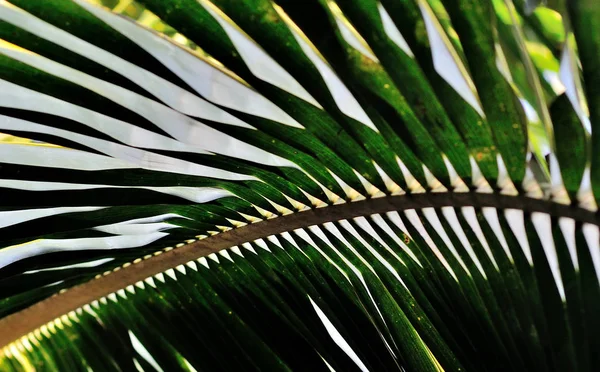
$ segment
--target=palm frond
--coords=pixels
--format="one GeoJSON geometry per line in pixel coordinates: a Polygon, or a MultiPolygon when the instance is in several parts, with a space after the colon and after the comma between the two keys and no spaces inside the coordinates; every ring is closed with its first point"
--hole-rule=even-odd
{"type": "Polygon", "coordinates": [[[174,371],[216,370],[591,371],[599,369],[600,236],[596,202],[600,199],[597,127],[600,123],[599,6],[591,0],[554,1],[541,8],[537,1],[417,0],[43,0],[0,0],[0,186],[3,197],[0,206],[0,337],[2,370],[109,370],[174,371]]]}

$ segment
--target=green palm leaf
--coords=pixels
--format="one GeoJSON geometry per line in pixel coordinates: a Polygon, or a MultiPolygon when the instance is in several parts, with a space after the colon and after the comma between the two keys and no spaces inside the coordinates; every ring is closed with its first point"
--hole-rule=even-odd
{"type": "Polygon", "coordinates": [[[600,7],[592,1],[552,2],[545,9],[535,1],[413,0],[162,0],[0,0],[0,209],[0,360],[2,371],[216,370],[594,371],[599,369],[600,247],[596,201],[600,200],[596,126],[600,123],[598,95],[600,7]]]}

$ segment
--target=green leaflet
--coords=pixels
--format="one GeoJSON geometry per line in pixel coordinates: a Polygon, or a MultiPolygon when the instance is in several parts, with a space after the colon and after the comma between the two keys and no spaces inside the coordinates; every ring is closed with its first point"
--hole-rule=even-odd
{"type": "MultiPolygon", "coordinates": [[[[550,370],[560,365],[586,370],[594,363],[588,351],[590,334],[582,326],[584,319],[576,311],[583,307],[586,265],[580,266],[581,273],[575,271],[566,241],[566,230],[555,220],[526,216],[523,225],[526,238],[508,225],[502,213],[495,219],[489,210],[454,211],[461,228],[454,227],[449,209],[418,212],[408,211],[402,214],[403,225],[392,215],[343,221],[254,242],[158,275],[73,314],[69,322],[56,327],[48,340],[44,336],[40,341],[51,345],[32,349],[57,353],[49,358],[61,366],[102,365],[130,363],[145,357],[145,362],[176,370],[187,370],[188,366],[218,370],[232,368],[255,369],[267,362],[276,370],[307,368],[326,370],[323,360],[333,367],[355,370],[356,366],[333,342],[312,305],[316,304],[348,343],[367,368],[398,368],[395,364],[437,371],[437,362],[445,369],[501,370],[505,368],[550,370]],[[564,309],[545,253],[547,233],[553,236],[567,301],[564,309]],[[519,246],[524,237],[528,240],[534,265],[522,264],[523,252],[519,246]],[[416,237],[414,241],[404,240],[404,249],[389,231],[390,226],[400,235],[416,237]],[[476,262],[462,247],[464,243],[462,236],[466,236],[476,255],[476,262]],[[106,354],[102,359],[90,354],[90,341],[106,354]],[[456,275],[455,280],[440,262],[440,253],[456,275]],[[140,353],[138,341],[151,353],[152,361],[140,353]],[[406,246],[419,258],[420,265],[406,253],[406,246]],[[497,239],[495,225],[502,229],[505,238],[497,239]],[[482,277],[474,262],[481,264],[486,277],[482,277]],[[62,344],[66,334],[73,340],[68,346],[62,344]],[[115,343],[124,345],[113,352],[110,346],[115,343]],[[407,337],[418,337],[414,343],[407,342],[407,337]],[[381,241],[372,231],[388,238],[381,241]],[[382,347],[381,336],[391,349],[382,347]],[[390,359],[382,350],[388,350],[394,356],[390,359]],[[464,271],[458,257],[467,264],[464,271]],[[403,285],[396,278],[394,271],[400,275],[403,285]],[[435,228],[440,220],[443,229],[435,228]],[[483,241],[476,231],[484,233],[483,241]]],[[[578,256],[584,261],[587,246],[578,256]]]]}
{"type": "Polygon", "coordinates": [[[390,16],[408,44],[431,87],[437,92],[436,98],[443,106],[452,122],[460,132],[471,154],[478,163],[484,176],[490,180],[497,179],[497,169],[495,145],[492,135],[491,129],[484,119],[467,103],[457,93],[435,70],[435,66],[432,57],[431,45],[427,33],[422,14],[418,6],[418,2],[403,2],[383,1],[382,4],[386,7],[390,16]]]}
{"type": "MultiPolygon", "coordinates": [[[[570,2],[567,4],[568,14],[571,19],[573,29],[577,43],[578,48],[581,61],[586,97],[590,113],[590,121],[593,128],[597,128],[600,121],[600,92],[598,87],[600,86],[600,71],[598,65],[597,51],[600,46],[600,34],[588,31],[596,29],[600,23],[600,10],[593,1],[586,0],[574,4],[570,2]]],[[[599,169],[597,152],[599,140],[598,130],[592,130],[592,136],[591,141],[592,145],[591,154],[592,164],[591,168],[592,186],[594,195],[597,201],[600,194],[599,183],[600,174],[599,169]]]]}
{"type": "MultiPolygon", "coordinates": [[[[350,137],[337,120],[341,119],[339,111],[333,117],[312,105],[308,105],[302,100],[254,76],[236,50],[224,31],[216,32],[223,29],[206,9],[196,2],[184,0],[174,3],[169,3],[153,1],[144,1],[150,9],[164,18],[167,22],[183,32],[192,40],[196,41],[210,55],[220,60],[223,64],[241,77],[267,97],[288,112],[306,127],[308,131],[322,141],[343,159],[348,162],[362,175],[381,189],[385,190],[367,156],[356,141],[350,137]]],[[[285,54],[288,62],[294,64],[294,70],[290,70],[292,74],[308,74],[312,73],[312,77],[302,79],[305,84],[313,83],[323,92],[328,91],[323,82],[319,82],[319,76],[315,77],[316,70],[296,46],[297,58],[290,58],[295,55],[287,50],[285,54]]],[[[291,48],[294,44],[293,38],[285,25],[279,24],[280,35],[276,32],[261,35],[271,35],[287,38],[291,48]]],[[[343,178],[352,186],[356,184],[351,178],[343,178]]],[[[275,46],[282,44],[280,38],[275,46]]],[[[331,167],[337,167],[334,162],[331,167]]],[[[342,120],[349,121],[348,117],[342,120]]],[[[278,18],[277,14],[272,16],[278,18]]],[[[281,135],[286,133],[277,133],[281,135]]]]}
{"type": "MultiPolygon", "coordinates": [[[[342,125],[347,130],[360,142],[374,159],[393,180],[402,185],[404,184],[402,175],[399,170],[393,154],[394,144],[388,145],[379,135],[366,128],[359,122],[345,113],[344,108],[347,104],[341,103],[329,94],[327,94],[328,90],[336,89],[324,84],[323,79],[313,64],[304,53],[287,26],[272,6],[269,1],[246,2],[243,8],[237,2],[219,1],[214,3],[226,12],[259,43],[281,64],[301,81],[305,83],[307,88],[342,125]],[[262,22],[255,22],[261,16],[262,22]],[[284,46],[283,51],[280,46],[284,46]]],[[[378,113],[369,106],[360,95],[356,94],[359,101],[374,122],[378,130],[382,131],[381,125],[386,129],[386,124],[378,124],[381,120],[376,119],[378,113]]],[[[348,85],[352,86],[351,80],[346,80],[348,85]]],[[[380,86],[385,84],[376,84],[380,86]]]]}
{"type": "Polygon", "coordinates": [[[124,36],[111,28],[73,2],[69,1],[54,0],[42,2],[11,1],[11,3],[41,18],[50,23],[90,42],[133,63],[156,73],[177,84],[186,85],[168,69],[162,65],[141,48],[136,45],[124,36]]]}
{"type": "Polygon", "coordinates": [[[333,25],[334,21],[326,6],[315,2],[304,4],[286,1],[277,2],[299,26],[303,29],[307,36],[332,65],[343,80],[356,90],[355,94],[360,101],[364,102],[368,112],[377,111],[379,118],[376,125],[412,174],[424,187],[428,186],[422,169],[418,163],[419,158],[439,180],[448,184],[448,173],[438,150],[430,135],[421,125],[417,125],[417,119],[403,97],[398,91],[386,71],[377,63],[366,57],[351,47],[341,38],[339,30],[333,25]],[[324,33],[333,37],[321,37],[324,33]],[[310,11],[305,10],[309,5],[310,11]]]}
{"type": "MultiPolygon", "coordinates": [[[[416,116],[433,136],[440,148],[448,157],[459,175],[465,179],[471,173],[466,149],[460,136],[450,121],[432,88],[427,82],[424,74],[410,55],[403,51],[387,37],[380,15],[375,11],[377,7],[375,1],[365,1],[355,2],[341,1],[340,6],[348,15],[359,31],[371,46],[397,87],[405,98],[408,106],[412,107],[416,116]]],[[[462,120],[476,123],[473,117],[463,117],[462,120]]],[[[407,123],[410,129],[414,124],[407,123]]]]}
{"type": "Polygon", "coordinates": [[[37,1],[8,0],[0,5],[0,319],[12,341],[0,354],[1,370],[288,371],[507,371],[596,371],[600,366],[599,279],[596,157],[597,95],[598,6],[586,0],[574,3],[551,2],[552,11],[533,1],[513,1],[433,0],[245,0],[59,0],[37,1]],[[31,333],[12,335],[15,319],[38,328],[31,333]],[[37,308],[54,304],[64,316],[49,320],[37,308]],[[87,304],[71,300],[77,292],[87,304]],[[577,91],[581,74],[585,90],[577,91]]]}
{"type": "Polygon", "coordinates": [[[556,138],[561,140],[556,142],[556,154],[558,162],[562,164],[569,163],[568,167],[561,168],[561,173],[565,187],[569,194],[572,200],[576,200],[576,194],[579,189],[588,157],[589,151],[586,144],[588,136],[580,120],[574,110],[566,95],[560,95],[553,103],[550,108],[556,138]]]}
{"type": "Polygon", "coordinates": [[[526,126],[521,106],[518,102],[515,94],[509,84],[497,69],[495,48],[493,10],[491,4],[467,0],[443,0],[454,26],[461,40],[473,79],[482,102],[483,108],[490,123],[497,144],[509,174],[516,186],[521,183],[525,170],[523,161],[526,151],[527,141],[526,126]]]}

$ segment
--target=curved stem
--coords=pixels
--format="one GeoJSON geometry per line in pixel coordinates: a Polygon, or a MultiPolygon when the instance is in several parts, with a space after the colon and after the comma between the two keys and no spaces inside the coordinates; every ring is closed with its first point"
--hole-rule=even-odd
{"type": "Polygon", "coordinates": [[[549,214],[555,217],[569,217],[581,222],[600,225],[600,220],[595,213],[586,210],[522,196],[509,196],[494,194],[462,193],[428,193],[378,198],[331,206],[274,218],[220,233],[147,259],[101,277],[73,287],[62,293],[54,295],[18,312],[0,319],[0,348],[67,313],[156,274],[227,248],[268,236],[323,223],[394,211],[432,207],[437,208],[446,206],[457,207],[493,207],[501,209],[518,209],[527,212],[540,212],[549,214]]]}

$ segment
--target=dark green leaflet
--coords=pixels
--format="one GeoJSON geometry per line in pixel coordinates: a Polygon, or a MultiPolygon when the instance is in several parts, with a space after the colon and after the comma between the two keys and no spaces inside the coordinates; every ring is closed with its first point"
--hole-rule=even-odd
{"type": "Polygon", "coordinates": [[[372,107],[380,117],[377,125],[386,138],[390,145],[397,153],[410,171],[425,188],[427,184],[423,171],[417,161],[421,159],[440,180],[448,184],[448,174],[436,145],[429,134],[421,125],[417,125],[418,120],[397,89],[388,74],[382,67],[351,47],[342,39],[326,6],[317,2],[301,3],[290,1],[279,1],[278,3],[305,32],[309,38],[348,84],[356,90],[355,96],[365,103],[365,107],[372,107]],[[322,38],[323,34],[332,36],[322,38]]]}
{"type": "Polygon", "coordinates": [[[582,75],[584,90],[578,99],[589,104],[592,129],[598,125],[596,66],[598,9],[591,1],[552,5],[564,18],[564,24],[553,10],[525,7],[524,1],[499,0],[484,3],[470,0],[306,0],[179,0],[101,1],[122,13],[123,18],[79,0],[12,1],[0,3],[0,195],[0,314],[13,343],[0,354],[1,370],[87,370],[202,371],[304,370],[505,371],[598,370],[599,335],[598,233],[586,167],[591,155],[592,188],[596,188],[595,133],[589,134],[585,107],[572,106],[572,85],[582,75]],[[62,316],[39,314],[39,309],[57,301],[62,316]],[[173,264],[196,258],[196,249],[204,258],[147,278],[173,264]],[[572,28],[577,47],[569,51],[564,43],[572,28]],[[27,323],[42,328],[27,335],[27,323]],[[562,76],[569,62],[571,76],[562,76]],[[563,49],[573,53],[562,61],[563,49]],[[504,57],[508,68],[497,67],[504,57]]]}
{"type": "MultiPolygon", "coordinates": [[[[360,147],[356,140],[352,139],[339,123],[341,112],[333,113],[334,117],[290,94],[272,85],[261,80],[252,74],[219,24],[201,5],[196,2],[185,0],[172,3],[144,0],[151,10],[158,14],[168,23],[185,34],[192,40],[197,42],[208,53],[218,59],[227,67],[244,79],[256,89],[285,110],[305,126],[310,133],[322,141],[366,178],[381,189],[385,190],[368,157],[360,147]]],[[[314,83],[323,92],[327,92],[327,88],[310,62],[302,52],[298,52],[299,46],[295,45],[297,54],[284,55],[290,63],[296,64],[295,70],[288,69],[291,74],[312,74],[311,78],[300,80],[305,84],[314,83]]],[[[285,25],[279,24],[279,30],[284,29],[282,37],[286,37],[291,48],[295,43],[289,31],[285,25]]],[[[352,186],[357,184],[350,178],[343,178],[352,186]]],[[[280,58],[282,54],[276,54],[275,58],[280,58]]],[[[329,165],[336,168],[336,162],[329,165]]],[[[333,102],[329,96],[330,107],[333,102]]],[[[278,133],[280,137],[286,133],[278,133]]],[[[276,45],[280,47],[281,42],[276,45]]]]}
{"type": "MultiPolygon", "coordinates": [[[[540,240],[544,235],[526,215],[525,224],[535,266],[511,263],[484,212],[475,210],[476,222],[458,212],[458,218],[487,276],[483,278],[463,249],[457,251],[469,271],[463,271],[446,242],[459,249],[461,242],[446,220],[446,213],[437,213],[446,233],[451,233],[449,242],[430,222],[435,220],[429,212],[418,212],[419,219],[432,239],[429,243],[416,235],[419,224],[406,214],[406,232],[417,239],[407,244],[424,267],[420,266],[390,239],[385,239],[403,261],[398,260],[368,232],[367,226],[387,236],[375,219],[348,221],[310,229],[309,236],[316,245],[306,243],[300,235],[292,235],[300,250],[281,236],[277,237],[278,244],[269,240],[251,245],[255,253],[242,249],[243,257],[231,249],[227,255],[217,255],[219,263],[208,257],[208,269],[198,262],[152,279],[156,289],[146,283],[143,290],[136,286],[117,295],[118,303],[108,299],[105,305],[92,308],[102,322],[102,328],[129,345],[128,328],[145,345],[162,368],[186,369],[183,357],[196,368],[215,370],[231,368],[253,369],[261,359],[249,359],[247,341],[255,339],[253,347],[269,359],[276,353],[272,369],[325,368],[321,356],[333,367],[353,369],[351,362],[332,344],[308,301],[309,297],[318,305],[367,366],[394,366],[376,346],[380,337],[386,339],[400,365],[436,370],[429,357],[405,353],[421,346],[404,343],[410,334],[419,335],[444,369],[502,370],[506,368],[550,370],[558,366],[588,370],[592,359],[586,349],[587,331],[581,327],[583,318],[577,314],[584,282],[574,270],[563,235],[555,219],[551,227],[569,305],[564,309],[558,298],[557,286],[546,285],[554,280],[540,240]],[[499,270],[495,268],[472,227],[481,228],[499,270]],[[431,249],[430,242],[436,245],[459,280],[452,278],[431,249]],[[408,288],[406,292],[385,265],[385,261],[395,268],[408,288]],[[350,280],[324,259],[323,253],[340,266],[350,280]],[[191,346],[199,343],[207,345],[201,357],[191,346]],[[220,347],[226,347],[231,358],[218,358],[220,347]],[[224,323],[236,325],[224,333],[218,328],[224,323]],[[415,280],[417,276],[435,274],[435,278],[415,280]],[[467,334],[471,341],[458,342],[467,334]],[[296,358],[304,347],[303,358],[296,358]],[[149,321],[153,328],[143,328],[149,321]],[[376,259],[375,252],[385,260],[376,259]],[[489,340],[494,333],[496,341],[489,340]]],[[[55,355],[59,364],[76,366],[80,363],[100,363],[82,346],[76,343],[74,353],[55,355]]],[[[522,262],[523,253],[500,213],[499,220],[515,263],[522,262]]],[[[102,362],[139,357],[130,345],[102,362]]],[[[65,332],[86,341],[80,329],[65,325],[65,332]]],[[[79,324],[98,321],[84,314],[75,321],[79,324]]],[[[383,224],[394,226],[393,218],[384,217],[383,224]]],[[[107,334],[94,342],[107,342],[112,339],[107,334]]],[[[50,342],[60,345],[62,335],[50,342]]]]}
{"type": "Polygon", "coordinates": [[[460,132],[471,154],[478,163],[483,174],[489,181],[497,178],[496,148],[489,125],[473,108],[460,97],[457,93],[435,70],[432,59],[429,40],[426,36],[424,20],[416,2],[410,1],[404,2],[382,1],[388,12],[413,52],[426,78],[437,93],[437,97],[455,126],[460,132]]]}
{"type": "Polygon", "coordinates": [[[575,3],[571,2],[567,2],[568,14],[571,20],[574,33],[578,48],[581,61],[586,97],[590,113],[590,120],[592,127],[592,133],[591,141],[592,147],[591,154],[592,164],[591,168],[592,186],[596,201],[600,200],[600,165],[598,162],[598,150],[600,146],[599,130],[593,130],[593,128],[598,128],[600,121],[600,71],[597,53],[600,43],[600,35],[596,32],[590,32],[590,30],[596,30],[600,24],[600,10],[597,5],[593,0],[585,0],[575,3]]]}
{"type": "MultiPolygon", "coordinates": [[[[310,60],[305,55],[286,24],[279,16],[269,1],[261,0],[245,2],[241,8],[239,3],[228,1],[218,1],[214,3],[226,12],[247,32],[259,43],[285,68],[305,84],[308,91],[317,98],[338,122],[358,140],[374,159],[394,181],[403,185],[403,177],[395,161],[393,152],[388,148],[388,144],[378,135],[365,127],[360,123],[341,112],[331,94],[327,94],[328,89],[316,68],[310,60]],[[254,21],[261,18],[260,22],[254,21]]],[[[369,106],[365,104],[365,108],[371,116],[378,114],[370,113],[369,106]]]]}
{"type": "MultiPolygon", "coordinates": [[[[438,146],[448,157],[459,175],[464,178],[468,178],[470,174],[470,167],[466,149],[462,139],[438,100],[433,89],[427,81],[424,73],[418,65],[417,61],[405,52],[387,37],[381,18],[377,11],[376,1],[366,1],[353,2],[343,1],[339,4],[369,44],[404,97],[408,106],[412,107],[415,115],[426,129],[431,133],[438,146]]],[[[463,117],[462,120],[476,124],[478,120],[473,117],[463,117]]]]}
{"type": "Polygon", "coordinates": [[[561,139],[556,141],[556,153],[557,159],[560,164],[569,163],[567,167],[561,167],[561,174],[565,187],[574,202],[581,183],[585,167],[587,162],[589,151],[587,144],[586,145],[588,135],[580,120],[574,110],[566,95],[562,94],[552,104],[550,108],[556,139],[561,139]]]}
{"type": "Polygon", "coordinates": [[[525,169],[523,160],[526,152],[527,140],[526,124],[524,114],[515,94],[508,83],[496,67],[493,30],[494,18],[492,6],[490,2],[483,3],[469,0],[443,0],[457,32],[461,40],[473,79],[480,97],[485,112],[493,132],[499,151],[503,158],[508,172],[515,185],[519,184],[524,177],[525,169]]]}

